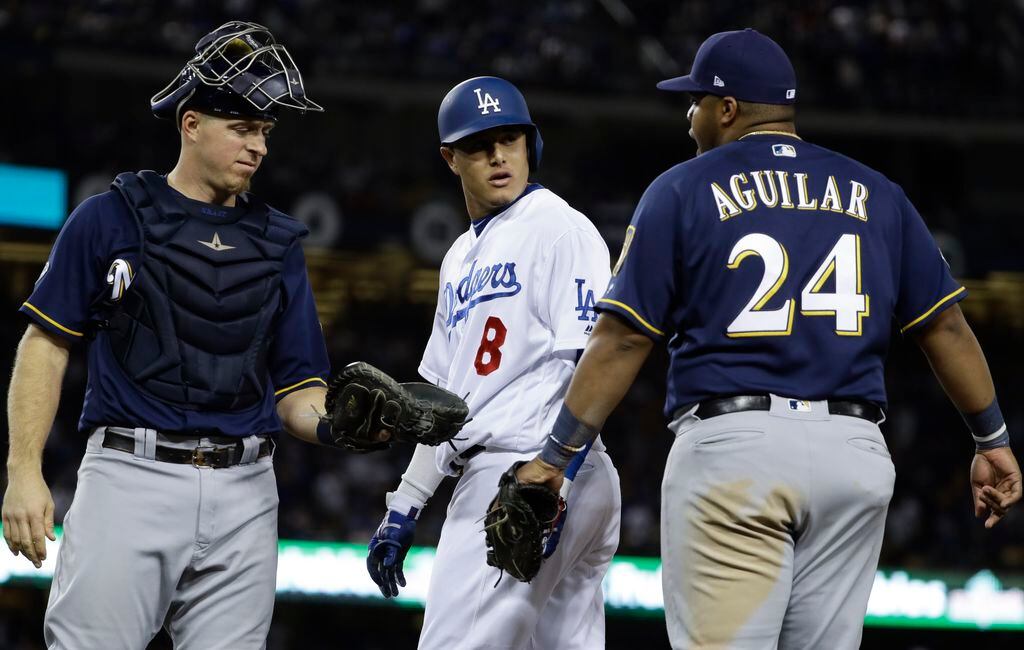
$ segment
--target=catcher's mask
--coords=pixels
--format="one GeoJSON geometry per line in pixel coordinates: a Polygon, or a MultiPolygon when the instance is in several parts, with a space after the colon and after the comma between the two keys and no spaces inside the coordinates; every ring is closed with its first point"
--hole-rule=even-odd
{"type": "Polygon", "coordinates": [[[301,75],[291,56],[283,45],[277,43],[268,29],[255,23],[231,21],[204,36],[196,45],[196,54],[166,87],[151,98],[151,108],[156,117],[175,120],[179,125],[182,113],[189,108],[226,117],[250,117],[276,121],[278,107],[320,112],[324,109],[306,96],[301,75]]]}

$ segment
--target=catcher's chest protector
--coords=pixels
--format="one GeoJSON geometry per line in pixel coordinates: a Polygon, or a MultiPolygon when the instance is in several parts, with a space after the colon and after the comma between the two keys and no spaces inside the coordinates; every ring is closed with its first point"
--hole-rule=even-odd
{"type": "Polygon", "coordinates": [[[281,308],[281,273],[285,254],[304,230],[300,224],[273,214],[267,206],[250,198],[251,209],[234,223],[204,219],[186,211],[157,173],[145,171],[118,175],[114,184],[136,217],[140,230],[139,270],[122,300],[112,307],[107,323],[113,354],[129,377],[152,396],[182,407],[233,411],[253,406],[263,398],[268,375],[267,356],[274,323],[281,308]]]}

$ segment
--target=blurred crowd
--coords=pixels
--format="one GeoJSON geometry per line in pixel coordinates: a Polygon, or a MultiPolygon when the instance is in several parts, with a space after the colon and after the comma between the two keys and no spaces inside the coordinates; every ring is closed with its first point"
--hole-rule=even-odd
{"type": "Polygon", "coordinates": [[[771,35],[792,55],[801,83],[801,102],[814,107],[897,110],[932,115],[1021,115],[1015,98],[1024,84],[1021,54],[1024,47],[1024,1],[1006,0],[979,3],[968,0],[856,0],[791,2],[767,0],[753,4],[736,0],[689,0],[681,3],[652,0],[543,0],[536,2],[413,0],[373,3],[318,0],[228,0],[216,4],[194,1],[80,0],[33,2],[6,0],[0,4],[0,50],[43,59],[62,49],[95,49],[177,59],[190,51],[198,37],[226,20],[243,16],[267,26],[290,48],[303,69],[317,78],[449,79],[471,73],[503,74],[528,84],[591,93],[650,89],[651,79],[685,73],[700,42],[712,32],[751,26],[771,35]]]}

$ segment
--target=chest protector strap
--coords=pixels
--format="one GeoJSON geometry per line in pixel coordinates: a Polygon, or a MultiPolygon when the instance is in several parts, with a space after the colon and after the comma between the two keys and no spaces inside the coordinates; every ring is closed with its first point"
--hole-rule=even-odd
{"type": "Polygon", "coordinates": [[[268,206],[248,197],[249,210],[231,224],[190,213],[160,175],[150,171],[119,174],[112,185],[123,197],[141,229],[138,268],[130,286],[118,303],[112,305],[108,323],[110,346],[119,365],[139,387],[154,397],[184,409],[234,411],[252,407],[263,399],[269,383],[267,360],[274,324],[282,308],[281,275],[285,254],[303,231],[299,224],[272,214],[268,206]]]}

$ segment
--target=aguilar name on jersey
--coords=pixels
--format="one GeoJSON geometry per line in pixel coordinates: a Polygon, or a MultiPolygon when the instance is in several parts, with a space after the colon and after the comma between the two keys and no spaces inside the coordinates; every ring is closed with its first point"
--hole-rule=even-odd
{"type": "Polygon", "coordinates": [[[876,171],[846,157],[786,134],[758,132],[717,148],[668,170],[652,183],[638,205],[606,296],[598,302],[598,309],[617,312],[654,339],[669,338],[670,368],[666,413],[670,418],[678,408],[715,396],[764,393],[807,399],[856,398],[886,405],[883,366],[892,328],[891,313],[903,333],[917,328],[966,295],[965,289],[953,280],[935,242],[901,188],[876,171]],[[673,260],[672,265],[657,265],[653,260],[673,260]]]}
{"type": "Polygon", "coordinates": [[[442,263],[437,309],[432,330],[419,370],[422,376],[466,398],[472,420],[460,434],[456,450],[445,444],[438,448],[438,467],[449,472],[449,460],[460,451],[481,443],[490,450],[539,450],[552,424],[575,367],[577,351],[583,348],[596,320],[595,300],[607,286],[610,265],[607,247],[590,221],[553,193],[533,183],[514,203],[480,220],[456,240],[442,263]]]}

